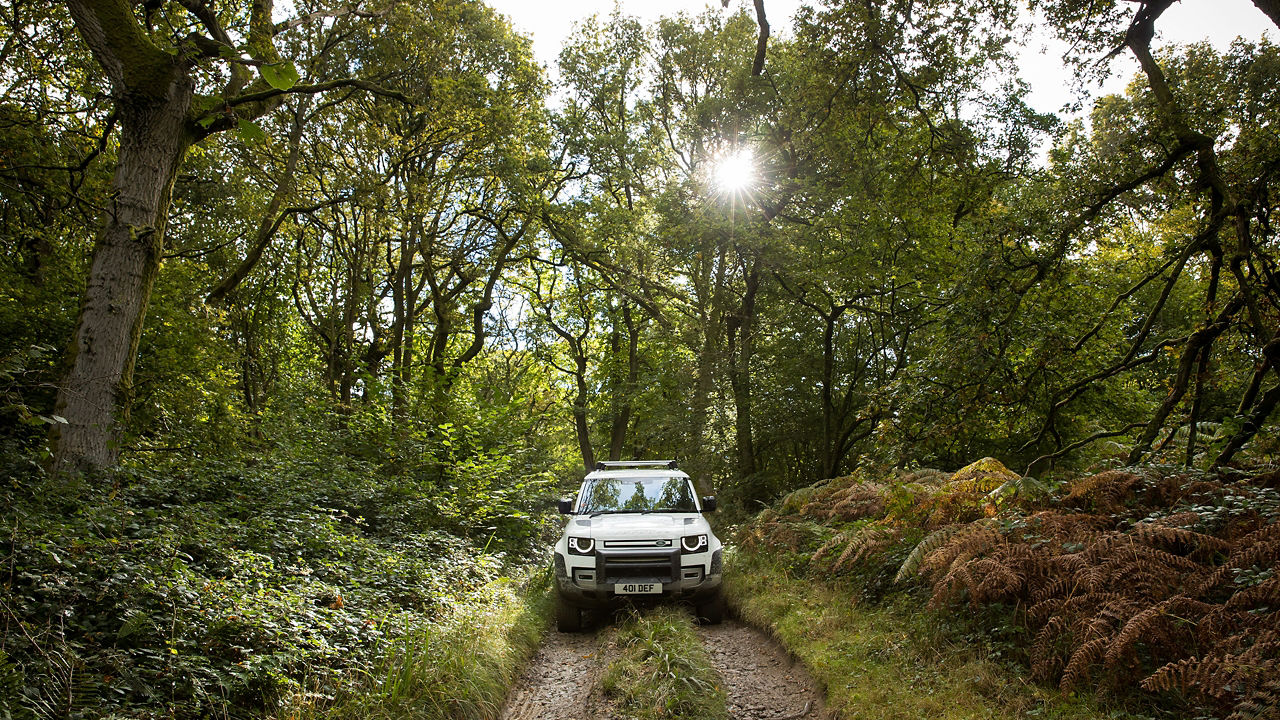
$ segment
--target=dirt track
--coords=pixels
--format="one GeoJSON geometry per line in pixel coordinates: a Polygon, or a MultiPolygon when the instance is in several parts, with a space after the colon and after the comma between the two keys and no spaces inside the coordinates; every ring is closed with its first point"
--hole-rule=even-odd
{"type": "Polygon", "coordinates": [[[785,720],[823,717],[821,693],[805,668],[795,661],[776,643],[758,631],[741,624],[728,622],[722,625],[701,627],[699,633],[717,669],[725,680],[730,716],[735,720],[785,720]]]}
{"type": "Polygon", "coordinates": [[[593,716],[594,686],[603,666],[599,656],[601,643],[596,633],[567,634],[559,633],[553,630],[548,633],[547,640],[532,661],[524,676],[513,689],[501,716],[505,720],[584,720],[593,716]]]}
{"type": "MultiPolygon", "coordinates": [[[[793,720],[824,717],[820,692],[804,668],[791,660],[783,649],[763,634],[742,624],[728,621],[722,625],[699,628],[699,633],[726,685],[730,715],[735,720],[793,720]]],[[[502,720],[594,720],[598,718],[622,718],[601,699],[597,686],[599,676],[609,659],[601,655],[608,652],[598,633],[562,634],[552,630],[521,681],[514,687],[501,716],[502,720]]]]}

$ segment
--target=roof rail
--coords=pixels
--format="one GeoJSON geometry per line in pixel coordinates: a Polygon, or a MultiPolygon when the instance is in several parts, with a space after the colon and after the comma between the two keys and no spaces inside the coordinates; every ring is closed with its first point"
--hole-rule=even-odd
{"type": "Polygon", "coordinates": [[[600,461],[596,463],[595,470],[601,470],[634,467],[665,467],[672,470],[678,469],[676,460],[652,460],[650,461],[600,461]]]}

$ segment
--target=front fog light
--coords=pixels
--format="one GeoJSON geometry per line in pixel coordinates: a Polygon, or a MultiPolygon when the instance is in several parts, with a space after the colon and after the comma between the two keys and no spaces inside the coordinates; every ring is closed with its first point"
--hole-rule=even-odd
{"type": "Polygon", "coordinates": [[[708,541],[706,533],[697,535],[687,536],[682,538],[681,545],[684,551],[690,553],[702,552],[707,549],[708,541]]]}
{"type": "Polygon", "coordinates": [[[571,554],[580,555],[587,555],[591,554],[594,548],[594,540],[591,538],[575,537],[568,537],[568,549],[571,554]]]}

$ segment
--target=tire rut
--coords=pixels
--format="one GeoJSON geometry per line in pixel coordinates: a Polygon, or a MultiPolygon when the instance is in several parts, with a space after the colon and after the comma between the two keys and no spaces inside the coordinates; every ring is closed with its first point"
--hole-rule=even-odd
{"type": "Polygon", "coordinates": [[[722,625],[700,627],[699,633],[717,670],[724,680],[730,717],[734,720],[798,720],[802,718],[816,719],[826,717],[822,694],[817,684],[802,665],[796,661],[777,643],[762,633],[745,625],[727,621],[722,625]]]}
{"type": "Polygon", "coordinates": [[[566,634],[552,630],[521,679],[515,686],[500,717],[504,720],[584,720],[592,716],[593,690],[602,667],[600,656],[600,638],[596,633],[566,634]]]}

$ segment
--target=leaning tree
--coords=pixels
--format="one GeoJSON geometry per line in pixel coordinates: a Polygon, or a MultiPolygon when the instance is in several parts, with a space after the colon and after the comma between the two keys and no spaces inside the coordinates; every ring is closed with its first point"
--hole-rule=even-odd
{"type": "Polygon", "coordinates": [[[243,0],[215,5],[199,0],[68,0],[67,6],[81,37],[106,76],[118,130],[118,153],[103,224],[96,239],[77,324],[68,350],[67,369],[58,393],[51,441],[54,471],[98,468],[114,463],[118,453],[118,435],[128,408],[132,373],[150,294],[160,269],[166,221],[174,183],[188,148],[217,133],[235,129],[250,136],[260,132],[252,121],[277,109],[289,94],[315,94],[345,87],[381,92],[376,77],[343,77],[316,82],[302,82],[293,60],[309,61],[313,58],[285,58],[295,52],[329,53],[354,34],[341,28],[385,15],[394,5],[378,10],[355,3],[338,3],[332,10],[297,2],[298,14],[290,19],[277,20],[272,0],[243,0]],[[332,40],[300,52],[288,43],[291,32],[323,26],[332,40]]]}

